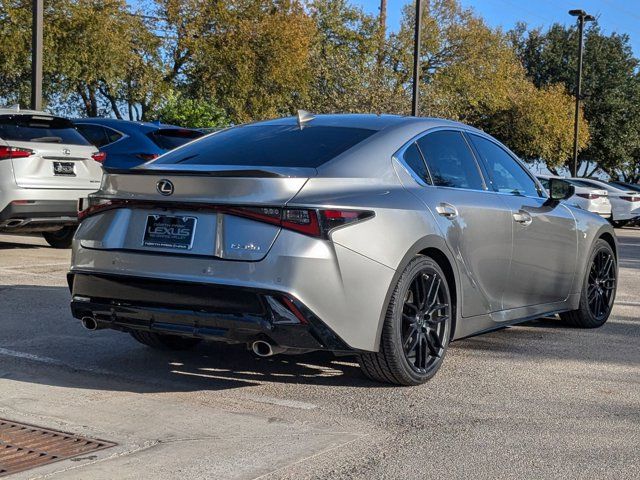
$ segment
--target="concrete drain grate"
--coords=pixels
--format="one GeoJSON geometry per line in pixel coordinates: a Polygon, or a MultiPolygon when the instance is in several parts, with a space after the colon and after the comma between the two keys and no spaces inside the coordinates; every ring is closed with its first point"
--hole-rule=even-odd
{"type": "Polygon", "coordinates": [[[55,462],[111,447],[116,445],[115,443],[98,440],[89,439],[57,431],[45,429],[26,424],[0,419],[0,477],[5,476],[55,462]]]}

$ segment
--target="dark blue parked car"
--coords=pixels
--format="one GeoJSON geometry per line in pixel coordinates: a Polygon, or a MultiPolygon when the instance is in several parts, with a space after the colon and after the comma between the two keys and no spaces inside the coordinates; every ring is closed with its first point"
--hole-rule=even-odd
{"type": "Polygon", "coordinates": [[[107,154],[107,158],[103,165],[107,168],[116,169],[129,169],[153,159],[169,150],[173,149],[203,135],[201,131],[157,123],[138,122],[106,118],[84,118],[72,120],[76,127],[91,143],[107,154]]]}

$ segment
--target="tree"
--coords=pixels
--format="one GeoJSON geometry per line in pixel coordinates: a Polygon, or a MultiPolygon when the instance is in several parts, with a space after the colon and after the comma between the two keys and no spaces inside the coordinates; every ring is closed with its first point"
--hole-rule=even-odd
{"type": "Polygon", "coordinates": [[[217,106],[212,99],[206,100],[186,98],[171,91],[166,97],[163,104],[152,114],[154,118],[164,123],[173,124],[185,127],[196,128],[219,128],[229,126],[230,122],[223,109],[217,106]]]}
{"type": "MultiPolygon", "coordinates": [[[[539,89],[526,77],[524,68],[515,54],[508,37],[499,30],[492,30],[470,10],[462,8],[456,0],[430,0],[424,2],[421,61],[421,111],[428,115],[445,117],[463,121],[493,134],[526,160],[542,159],[553,169],[570,158],[573,137],[572,120],[573,110],[571,99],[563,90],[552,85],[539,89]]],[[[414,8],[409,5],[405,7],[401,30],[392,38],[394,56],[392,64],[401,84],[408,84],[411,74],[414,14],[414,8]]],[[[583,123],[579,138],[581,147],[585,145],[588,135],[583,123]]]]}
{"type": "MultiPolygon", "coordinates": [[[[633,170],[640,147],[640,107],[638,103],[638,78],[636,72],[639,63],[633,56],[628,37],[614,33],[608,36],[604,35],[595,23],[587,29],[585,36],[583,79],[583,92],[584,116],[589,125],[591,138],[587,148],[579,156],[580,163],[585,166],[584,175],[592,174],[593,170],[585,171],[589,161],[597,162],[597,166],[614,177],[620,172],[624,175],[633,170]]],[[[557,83],[563,84],[567,92],[573,95],[576,90],[575,75],[577,67],[577,32],[575,27],[566,27],[555,24],[545,32],[538,29],[527,31],[525,26],[521,25],[510,34],[517,51],[530,79],[539,87],[557,83]]]]}

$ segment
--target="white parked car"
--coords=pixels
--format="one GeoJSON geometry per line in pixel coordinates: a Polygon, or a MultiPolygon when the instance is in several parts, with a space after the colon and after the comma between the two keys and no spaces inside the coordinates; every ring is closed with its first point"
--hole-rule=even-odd
{"type": "Polygon", "coordinates": [[[583,186],[595,188],[600,188],[608,192],[608,197],[612,207],[612,212],[611,223],[616,227],[620,228],[636,218],[640,217],[640,193],[635,191],[616,187],[606,182],[594,179],[586,178],[573,178],[569,181],[576,186],[583,186]]]}
{"type": "Polygon", "coordinates": [[[43,112],[14,108],[0,110],[0,233],[41,233],[50,245],[57,248],[69,248],[77,223],[78,200],[99,188],[102,175],[101,163],[105,157],[78,132],[69,120],[43,112]]]}
{"type": "Polygon", "coordinates": [[[538,179],[548,192],[549,186],[549,178],[555,178],[562,179],[575,187],[575,194],[565,201],[570,204],[575,205],[585,210],[598,214],[603,217],[609,219],[612,214],[612,207],[608,197],[608,193],[606,189],[600,188],[596,188],[591,186],[579,185],[569,179],[557,176],[549,175],[537,175],[538,179]]]}

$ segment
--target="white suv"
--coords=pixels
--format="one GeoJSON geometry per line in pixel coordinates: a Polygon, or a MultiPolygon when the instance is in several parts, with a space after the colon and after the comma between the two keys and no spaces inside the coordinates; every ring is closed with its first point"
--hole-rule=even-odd
{"type": "Polygon", "coordinates": [[[101,163],[104,159],[104,154],[97,151],[75,128],[69,120],[39,111],[0,108],[0,233],[41,233],[50,245],[57,248],[69,248],[77,223],[77,203],[79,198],[85,197],[99,188],[102,175],[101,163]]]}

